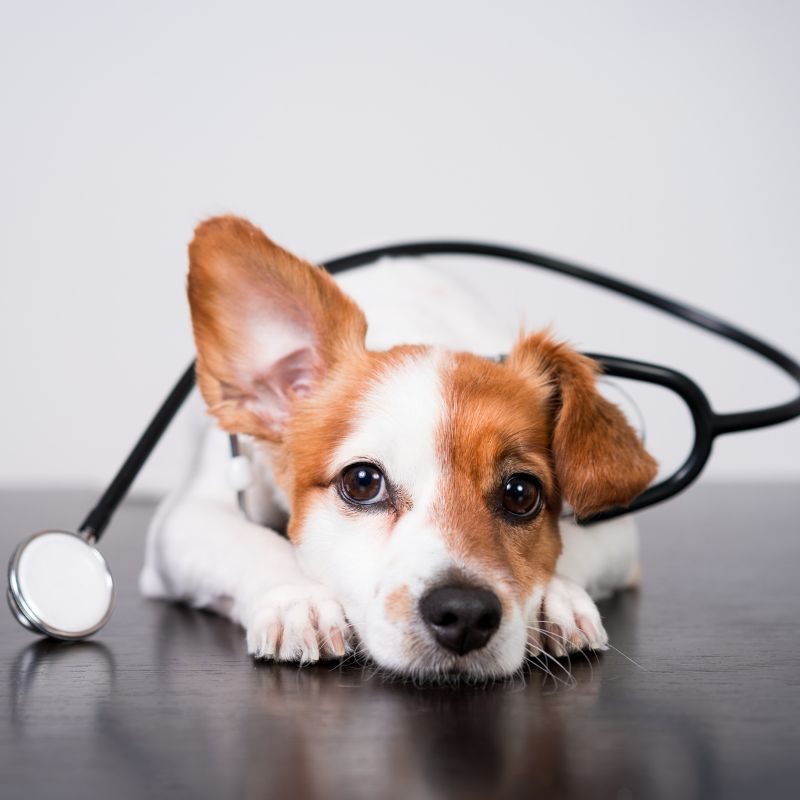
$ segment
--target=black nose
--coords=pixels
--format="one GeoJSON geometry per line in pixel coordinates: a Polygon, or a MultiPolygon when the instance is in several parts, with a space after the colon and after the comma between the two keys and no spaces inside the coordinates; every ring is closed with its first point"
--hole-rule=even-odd
{"type": "Polygon", "coordinates": [[[419,607],[422,616],[438,643],[450,650],[461,655],[485,646],[499,626],[502,613],[500,602],[494,593],[485,589],[474,587],[442,586],[433,589],[424,594],[420,600],[419,607]]]}

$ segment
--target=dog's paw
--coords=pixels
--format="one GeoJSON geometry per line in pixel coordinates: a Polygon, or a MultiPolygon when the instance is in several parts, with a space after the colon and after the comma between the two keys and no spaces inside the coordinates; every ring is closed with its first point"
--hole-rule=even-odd
{"type": "Polygon", "coordinates": [[[312,663],[320,660],[340,658],[346,654],[349,642],[349,628],[341,604],[323,585],[307,581],[282,585],[260,595],[252,603],[246,626],[248,653],[256,658],[287,662],[312,663]]]}
{"type": "Polygon", "coordinates": [[[573,582],[559,577],[554,577],[549,583],[535,621],[531,621],[528,647],[533,655],[545,650],[557,657],[564,657],[569,653],[584,650],[608,650],[608,637],[601,620],[597,607],[585,590],[573,582]]]}

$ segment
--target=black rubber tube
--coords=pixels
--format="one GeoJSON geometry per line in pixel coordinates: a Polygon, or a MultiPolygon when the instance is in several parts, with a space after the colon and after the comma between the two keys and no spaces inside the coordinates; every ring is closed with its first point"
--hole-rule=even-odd
{"type": "Polygon", "coordinates": [[[329,272],[334,273],[376,262],[385,257],[397,258],[430,255],[471,255],[492,257],[531,265],[574,278],[628,297],[660,310],[735,343],[762,356],[789,375],[797,385],[798,393],[794,399],[785,403],[761,409],[713,415],[715,433],[719,434],[752,429],[777,424],[800,416],[800,364],[788,355],[753,335],[707,312],[589,268],[532,251],[483,243],[452,241],[431,241],[394,245],[368,250],[331,260],[324,265],[329,272]]]}
{"type": "MultiPolygon", "coordinates": [[[[593,354],[608,375],[659,384],[679,394],[688,405],[695,427],[695,440],[692,450],[684,463],[668,478],[649,488],[628,507],[613,509],[580,521],[589,523],[611,518],[661,502],[683,490],[700,474],[710,454],[714,439],[717,435],[775,425],[800,416],[800,364],[789,356],[760,339],[709,313],[589,268],[531,251],[483,243],[456,241],[429,241],[392,245],[363,251],[331,260],[322,265],[332,274],[373,263],[383,258],[414,257],[429,255],[470,255],[492,257],[530,265],[569,276],[631,298],[716,334],[760,355],[787,373],[797,385],[798,393],[793,400],[766,408],[722,414],[713,412],[704,393],[693,381],[678,371],[656,365],[617,357],[593,354]]],[[[169,394],[98,502],[78,529],[99,538],[163,433],[193,388],[195,366],[193,361],[169,394]]]]}
{"type": "Polygon", "coordinates": [[[87,516],[79,528],[79,532],[88,534],[97,539],[102,535],[116,509],[124,498],[134,480],[177,412],[185,401],[195,384],[195,365],[194,360],[182,375],[160,407],[109,485],[97,503],[87,516]]]}

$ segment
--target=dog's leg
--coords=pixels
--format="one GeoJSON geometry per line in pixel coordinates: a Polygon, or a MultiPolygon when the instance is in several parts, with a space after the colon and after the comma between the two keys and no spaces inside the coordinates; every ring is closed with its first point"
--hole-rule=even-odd
{"type": "Polygon", "coordinates": [[[563,549],[556,566],[556,574],[569,579],[581,586],[595,600],[604,599],[616,591],[638,585],[639,575],[639,558],[638,535],[635,522],[630,515],[606,522],[583,527],[569,521],[561,521],[560,528],[563,549]]]}
{"type": "Polygon", "coordinates": [[[221,455],[207,443],[198,469],[186,487],[168,499],[157,512],[149,530],[145,565],[140,580],[140,588],[146,596],[183,600],[197,607],[210,608],[228,616],[246,629],[248,652],[257,657],[288,661],[312,662],[322,657],[340,656],[345,654],[348,628],[341,605],[326,587],[305,577],[298,566],[291,543],[275,532],[247,520],[238,508],[234,494],[224,486],[224,440],[221,455]]]}

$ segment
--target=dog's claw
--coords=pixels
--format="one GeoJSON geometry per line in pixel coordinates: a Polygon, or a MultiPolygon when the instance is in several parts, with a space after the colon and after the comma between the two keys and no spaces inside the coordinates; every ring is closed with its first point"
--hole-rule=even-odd
{"type": "Polygon", "coordinates": [[[281,625],[276,622],[267,626],[261,650],[263,656],[269,658],[274,657],[278,650],[279,642],[281,634],[281,625]]]}
{"type": "Polygon", "coordinates": [[[346,653],[346,647],[344,635],[339,628],[333,627],[330,631],[328,639],[326,643],[326,649],[332,653],[335,657],[343,657],[346,653]]]}

